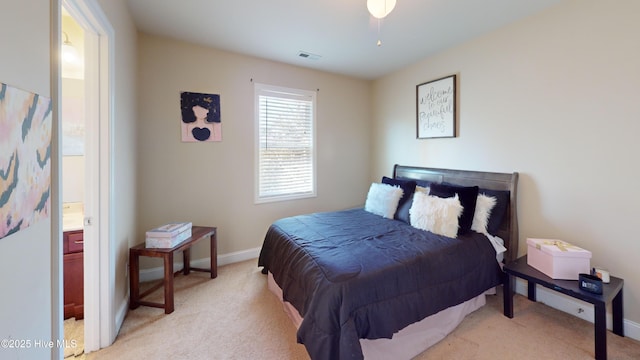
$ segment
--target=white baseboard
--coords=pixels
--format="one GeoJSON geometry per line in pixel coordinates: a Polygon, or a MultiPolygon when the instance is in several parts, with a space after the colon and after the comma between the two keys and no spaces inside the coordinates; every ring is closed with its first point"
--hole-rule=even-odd
{"type": "Polygon", "coordinates": [[[226,254],[218,257],[218,265],[221,266],[244,261],[252,259],[256,259],[256,268],[257,266],[257,259],[259,256],[261,250],[261,246],[256,248],[226,254]]]}
{"type": "MultiPolygon", "coordinates": [[[[218,266],[222,266],[251,259],[258,258],[261,248],[256,248],[230,253],[218,256],[218,266]]],[[[164,275],[164,270],[162,266],[154,268],[140,270],[140,282],[143,282],[162,279],[164,275]]],[[[210,260],[209,258],[200,259],[191,261],[191,265],[195,267],[209,268],[210,260]]],[[[181,269],[183,265],[181,256],[178,256],[179,260],[174,262],[174,269],[181,269]]],[[[257,261],[256,266],[257,268],[257,261]]]]}
{"type": "Polygon", "coordinates": [[[116,312],[115,327],[116,325],[116,334],[118,334],[124,321],[126,315],[129,309],[129,292],[127,292],[126,297],[122,299],[121,303],[116,312]]]}
{"type": "MultiPolygon", "coordinates": [[[[568,296],[546,288],[542,286],[536,286],[536,300],[549,306],[577,317],[592,323],[594,322],[594,309],[592,305],[588,303],[568,296]]],[[[624,318],[623,323],[623,329],[625,336],[640,341],[640,324],[624,318]]],[[[521,279],[517,279],[516,284],[516,293],[527,296],[527,282],[521,279]]],[[[612,330],[612,315],[610,312],[610,305],[607,308],[607,329],[612,330]]],[[[517,313],[513,315],[518,316],[517,313]]]]}

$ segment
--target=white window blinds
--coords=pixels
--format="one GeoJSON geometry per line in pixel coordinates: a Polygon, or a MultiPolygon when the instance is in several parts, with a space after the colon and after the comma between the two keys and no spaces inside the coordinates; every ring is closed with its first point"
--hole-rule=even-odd
{"type": "Polygon", "coordinates": [[[283,88],[256,84],[257,160],[257,191],[256,202],[262,202],[315,196],[315,165],[314,136],[315,92],[283,88]]]}

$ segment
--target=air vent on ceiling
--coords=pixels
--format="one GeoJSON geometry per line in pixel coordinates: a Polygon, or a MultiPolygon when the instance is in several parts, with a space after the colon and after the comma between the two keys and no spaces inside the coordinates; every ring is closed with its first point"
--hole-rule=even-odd
{"type": "Polygon", "coordinates": [[[313,60],[317,60],[322,57],[319,55],[318,55],[303,51],[299,51],[298,56],[302,58],[313,60]]]}

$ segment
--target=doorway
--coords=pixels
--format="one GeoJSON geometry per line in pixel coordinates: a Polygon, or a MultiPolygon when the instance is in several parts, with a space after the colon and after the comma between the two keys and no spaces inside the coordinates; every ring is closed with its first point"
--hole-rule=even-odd
{"type": "Polygon", "coordinates": [[[62,192],[63,264],[63,320],[64,337],[72,346],[64,346],[64,359],[79,357],[84,354],[84,238],[85,161],[85,123],[89,117],[85,110],[85,104],[84,57],[84,30],[63,6],[61,24],[62,34],[61,65],[61,125],[62,141],[61,145],[62,159],[61,167],[62,181],[62,192]]]}
{"type": "MultiPolygon", "coordinates": [[[[82,205],[82,220],[83,263],[82,267],[84,335],[84,352],[90,352],[111,345],[115,339],[116,329],[113,303],[114,299],[113,291],[115,280],[115,273],[113,269],[112,228],[112,196],[113,182],[110,155],[113,148],[112,139],[112,110],[113,42],[114,32],[108,20],[95,0],[62,0],[60,15],[66,12],[79,27],[83,36],[83,48],[80,55],[84,58],[83,78],[80,85],[75,85],[82,89],[81,112],[84,135],[77,138],[84,141],[82,145],[84,174],[76,175],[83,180],[83,193],[80,198],[82,205]]],[[[66,183],[65,164],[62,165],[62,188],[66,183]]],[[[66,93],[63,79],[59,79],[63,85],[61,97],[64,101],[66,93]]],[[[59,19],[62,26],[64,43],[65,20],[59,19]]],[[[65,139],[63,134],[62,152],[64,155],[65,139]]],[[[63,190],[62,200],[66,197],[63,190]]],[[[63,115],[62,123],[66,122],[63,115]]],[[[63,223],[65,217],[63,208],[63,223]]]]}

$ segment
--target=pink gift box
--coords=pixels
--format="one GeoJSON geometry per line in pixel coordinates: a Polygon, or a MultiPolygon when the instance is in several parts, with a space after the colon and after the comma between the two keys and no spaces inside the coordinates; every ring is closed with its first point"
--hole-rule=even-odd
{"type": "Polygon", "coordinates": [[[527,264],[542,272],[553,279],[574,280],[578,280],[578,274],[583,273],[590,273],[590,260],[592,255],[590,251],[578,247],[569,243],[560,240],[528,238],[527,241],[528,248],[527,259],[527,264]]]}

